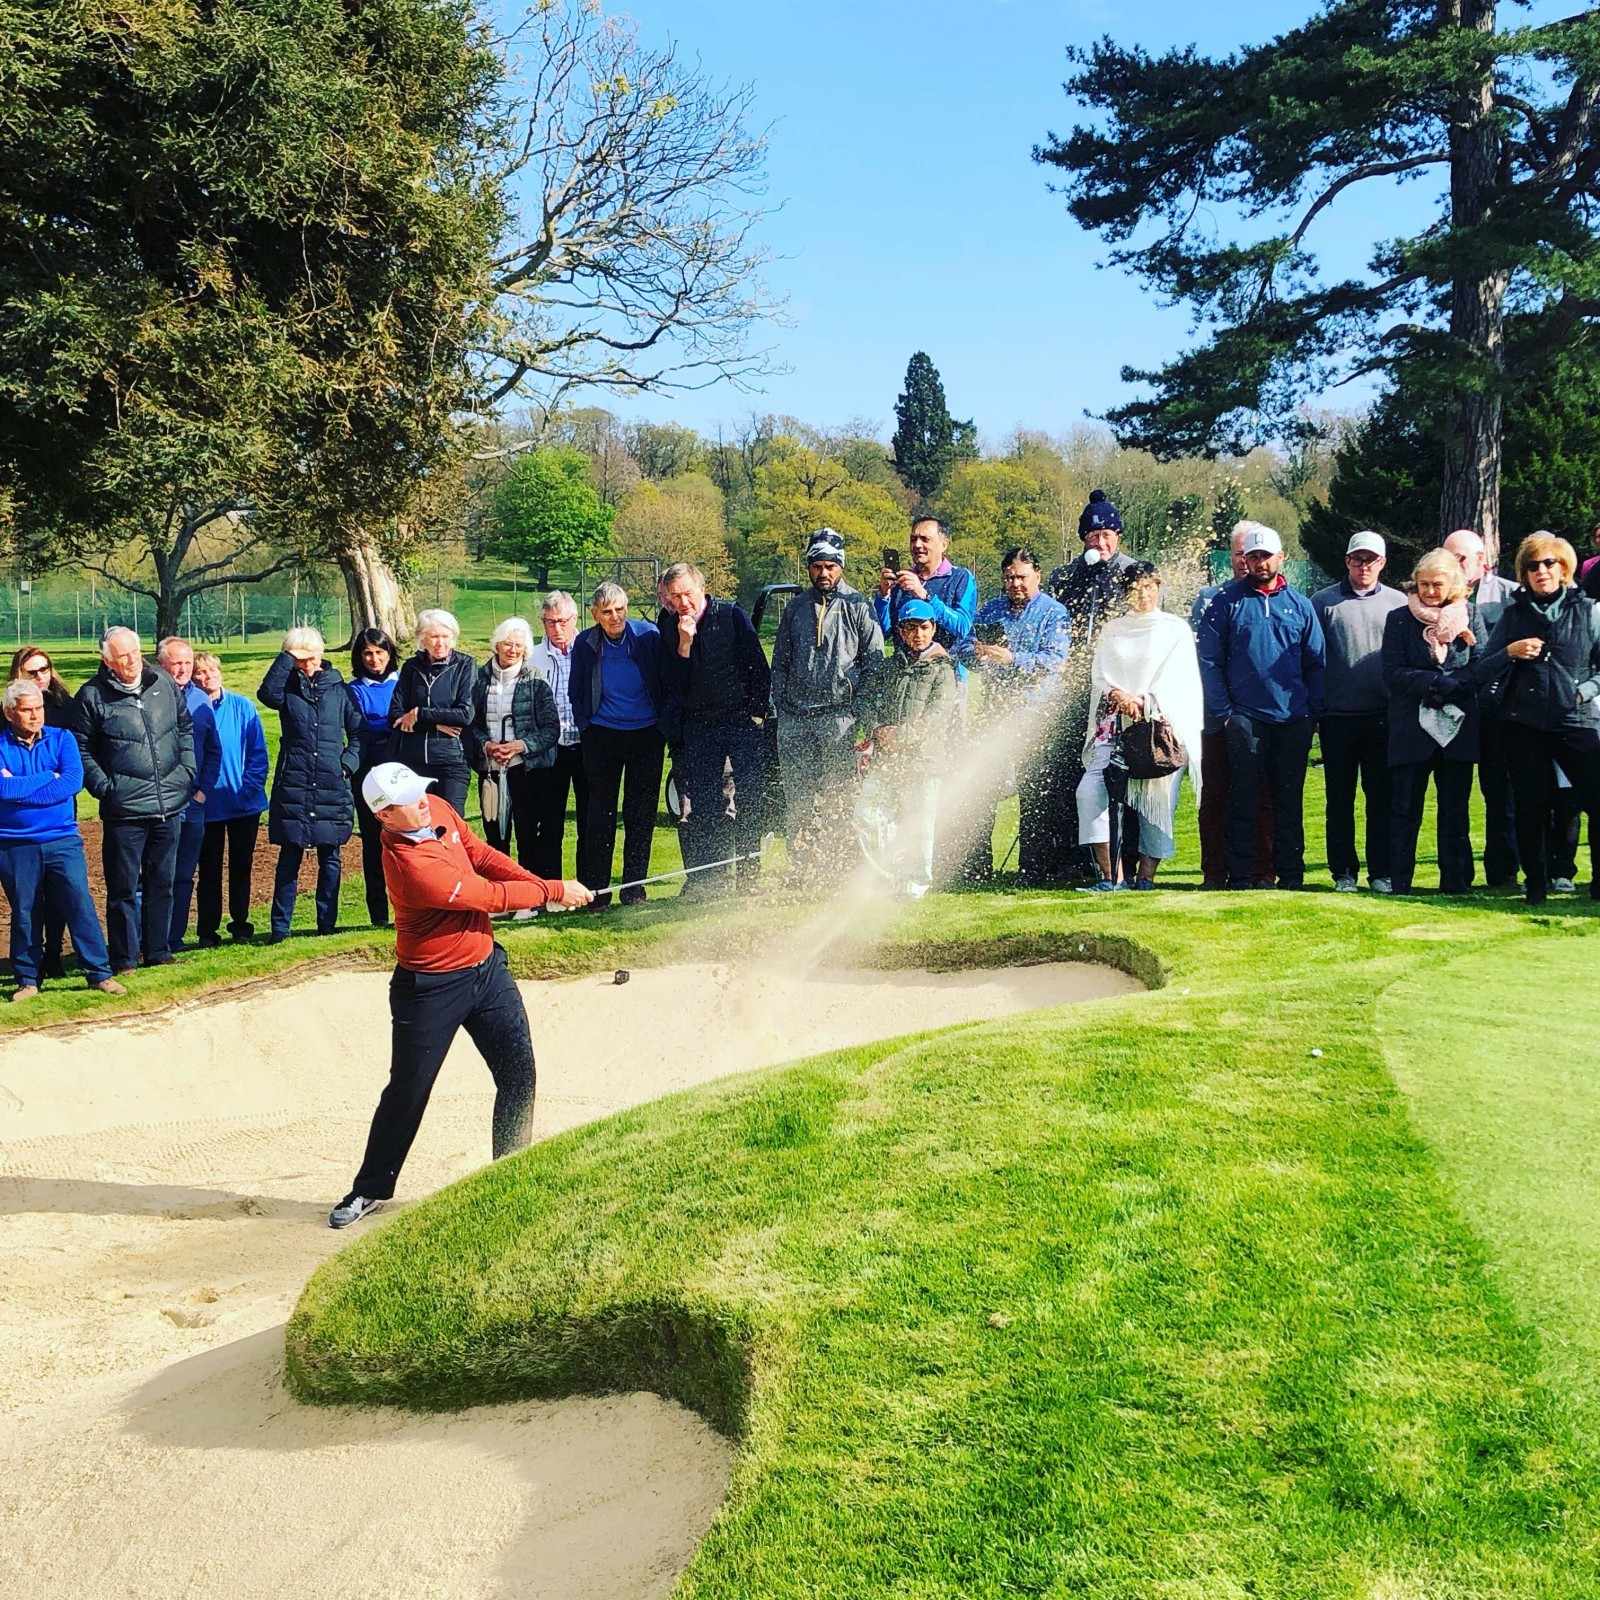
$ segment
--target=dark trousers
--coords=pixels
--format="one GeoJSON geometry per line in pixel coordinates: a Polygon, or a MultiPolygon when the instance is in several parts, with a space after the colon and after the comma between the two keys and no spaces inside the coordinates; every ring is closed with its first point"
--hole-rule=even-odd
{"type": "Polygon", "coordinates": [[[1381,712],[1368,715],[1326,715],[1319,725],[1326,797],[1325,836],[1329,869],[1335,879],[1360,876],[1361,862],[1356,850],[1355,803],[1358,780],[1365,800],[1365,842],[1366,870],[1371,880],[1391,877],[1390,842],[1391,788],[1387,749],[1387,719],[1381,712]]]}
{"type": "MultiPolygon", "coordinates": [[[[536,871],[532,864],[532,842],[535,830],[534,813],[535,793],[532,781],[533,771],[525,766],[510,768],[506,774],[510,804],[510,815],[492,822],[485,818],[483,824],[483,836],[492,848],[508,855],[512,853],[513,838],[517,862],[530,871],[536,871]]],[[[498,785],[498,778],[480,774],[480,808],[484,788],[498,785]]]]}
{"type": "Polygon", "coordinates": [[[146,962],[169,954],[173,881],[181,827],[181,816],[164,819],[102,819],[102,865],[106,888],[106,916],[109,956],[113,971],[122,972],[136,967],[142,954],[146,962]]]}
{"type": "Polygon", "coordinates": [[[464,762],[451,764],[427,763],[413,768],[420,776],[429,777],[435,780],[432,792],[438,794],[460,815],[465,816],[468,795],[470,790],[471,770],[464,762]]]}
{"type": "Polygon", "coordinates": [[[62,838],[38,843],[24,842],[0,844],[0,882],[11,910],[10,957],[18,987],[38,987],[44,957],[45,927],[39,912],[48,908],[70,929],[79,960],[90,986],[111,977],[109,955],[90,893],[81,837],[75,833],[62,838]]]}
{"type": "MultiPolygon", "coordinates": [[[[689,799],[689,812],[680,829],[684,866],[696,867],[737,855],[757,857],[738,863],[740,886],[752,886],[759,876],[759,853],[765,806],[766,751],[764,730],[745,721],[741,724],[721,725],[688,724],[684,730],[681,752],[676,763],[680,792],[689,799]],[[732,766],[734,818],[727,815],[729,803],[723,789],[725,763],[732,766]]],[[[687,884],[707,888],[710,880],[726,884],[732,869],[725,867],[696,874],[687,884]]]]}
{"type": "Polygon", "coordinates": [[[1448,759],[1442,751],[1423,762],[1396,764],[1391,770],[1390,856],[1392,888],[1397,895],[1412,892],[1418,841],[1430,774],[1434,780],[1436,792],[1436,833],[1441,892],[1448,894],[1464,893],[1472,887],[1474,868],[1469,816],[1473,764],[1469,761],[1448,759]]]}
{"type": "MultiPolygon", "coordinates": [[[[1225,842],[1226,820],[1231,787],[1226,734],[1221,730],[1202,733],[1202,762],[1203,788],[1198,820],[1203,884],[1208,887],[1221,888],[1229,876],[1225,842]]],[[[1258,786],[1255,850],[1249,875],[1254,882],[1267,882],[1273,877],[1273,814],[1270,788],[1263,777],[1258,786]]]]}
{"type": "MultiPolygon", "coordinates": [[[[302,845],[285,843],[279,846],[271,910],[271,936],[275,939],[286,937],[289,932],[297,896],[299,872],[306,850],[302,845]]],[[[333,933],[337,925],[342,864],[339,845],[319,845],[314,847],[318,864],[315,889],[316,929],[319,934],[333,933]]]]}
{"type": "MultiPolygon", "coordinates": [[[[1582,810],[1571,788],[1562,788],[1558,784],[1553,792],[1547,834],[1548,871],[1552,880],[1560,878],[1575,880],[1577,873],[1577,853],[1581,838],[1582,810]]],[[[1594,857],[1596,842],[1591,833],[1591,857],[1594,857]]]]}
{"type": "Polygon", "coordinates": [[[181,824],[175,865],[171,916],[169,926],[169,944],[174,948],[181,946],[186,935],[194,893],[196,876],[202,851],[206,824],[202,818],[190,819],[186,814],[181,824]]]}
{"type": "Polygon", "coordinates": [[[1500,723],[1492,716],[1484,715],[1481,721],[1478,778],[1485,805],[1485,843],[1483,865],[1486,880],[1491,887],[1514,883],[1521,866],[1519,854],[1512,788],[1500,723]]]}
{"type": "Polygon", "coordinates": [[[576,827],[576,860],[581,868],[588,825],[589,794],[581,744],[558,745],[553,766],[530,771],[532,833],[530,857],[521,863],[538,876],[556,880],[565,877],[563,847],[569,787],[573,798],[576,827]]]}
{"type": "Polygon", "coordinates": [[[414,972],[397,967],[389,983],[392,1024],[391,1073],[377,1106],[353,1193],[376,1199],[389,1199],[418,1130],[441,1066],[458,1030],[464,1028],[487,1065],[496,1087],[491,1147],[496,1160],[530,1143],[536,1079],[527,1015],[503,951],[497,944],[488,958],[473,967],[447,972],[414,972]]]}
{"type": "MultiPolygon", "coordinates": [[[[1549,874],[1546,849],[1546,830],[1556,783],[1553,766],[1558,764],[1572,786],[1572,799],[1588,815],[1591,840],[1600,821],[1600,733],[1591,727],[1546,731],[1511,722],[1501,722],[1499,728],[1512,788],[1517,842],[1529,900],[1542,901],[1548,892],[1549,874]]],[[[1590,896],[1600,899],[1600,882],[1591,883],[1590,896]]]]}
{"type": "Polygon", "coordinates": [[[361,842],[361,857],[365,898],[370,922],[378,926],[387,925],[390,919],[389,908],[382,863],[382,827],[364,800],[361,786],[369,768],[362,768],[353,779],[355,815],[361,842]]]}
{"type": "MultiPolygon", "coordinates": [[[[589,825],[579,877],[590,889],[603,890],[610,883],[618,815],[618,795],[622,793],[622,817],[624,829],[623,878],[626,882],[648,875],[653,834],[658,813],[665,743],[658,727],[622,731],[592,723],[582,734],[584,769],[589,791],[589,825]]],[[[597,894],[597,903],[609,903],[609,896],[597,894]]],[[[635,897],[643,900],[643,889],[635,897]]]]}
{"type": "Polygon", "coordinates": [[[223,903],[223,865],[225,852],[227,863],[227,897],[230,935],[236,939],[249,939],[255,931],[250,919],[254,858],[261,818],[254,814],[206,824],[201,850],[197,882],[197,939],[202,946],[219,942],[223,903]]]}
{"type": "Polygon", "coordinates": [[[1225,852],[1229,880],[1236,885],[1251,881],[1256,857],[1260,785],[1264,779],[1271,794],[1274,832],[1273,867],[1280,887],[1298,888],[1304,881],[1303,793],[1314,724],[1309,716],[1276,724],[1235,712],[1225,727],[1231,784],[1225,826],[1225,852]]]}

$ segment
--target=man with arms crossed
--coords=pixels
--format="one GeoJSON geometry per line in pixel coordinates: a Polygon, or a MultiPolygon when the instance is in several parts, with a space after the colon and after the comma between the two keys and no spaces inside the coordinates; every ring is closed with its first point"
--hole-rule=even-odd
{"type": "Polygon", "coordinates": [[[530,1143],[536,1070],[525,1008],[490,924],[490,915],[553,903],[581,907],[594,897],[582,883],[539,879],[477,838],[447,802],[426,793],[433,781],[393,761],[372,768],[363,782],[362,795],[382,826],[384,876],[393,910],[397,963],[390,985],[392,1048],[390,1077],[375,1112],[362,1165],[350,1192],[329,1214],[330,1227],[345,1228],[392,1198],[400,1170],[414,1140],[440,1068],[458,1030],[464,1027],[486,1062],[496,1086],[491,1149],[496,1160],[530,1143]]]}

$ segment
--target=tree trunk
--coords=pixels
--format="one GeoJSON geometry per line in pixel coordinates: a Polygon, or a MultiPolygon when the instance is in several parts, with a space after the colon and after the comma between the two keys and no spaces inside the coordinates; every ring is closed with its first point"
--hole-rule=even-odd
{"type": "MultiPolygon", "coordinates": [[[[1451,433],[1447,439],[1440,505],[1440,537],[1461,528],[1478,532],[1483,539],[1491,568],[1498,563],[1505,365],[1503,314],[1509,271],[1463,264],[1453,278],[1450,301],[1450,333],[1463,367],[1451,433]]],[[[1453,108],[1450,132],[1451,226],[1458,234],[1474,232],[1484,224],[1495,196],[1501,157],[1501,135],[1493,119],[1493,77],[1485,74],[1464,83],[1453,108]]],[[[1494,0],[1446,0],[1446,15],[1461,29],[1492,34],[1495,26],[1494,0]]],[[[1468,248],[1464,253],[1468,261],[1487,252],[1468,248]]]]}
{"type": "Polygon", "coordinates": [[[351,618],[352,634],[366,627],[380,628],[398,643],[408,642],[415,634],[416,612],[414,602],[399,576],[386,561],[375,540],[367,536],[357,536],[337,552],[336,561],[345,579],[351,618]]]}

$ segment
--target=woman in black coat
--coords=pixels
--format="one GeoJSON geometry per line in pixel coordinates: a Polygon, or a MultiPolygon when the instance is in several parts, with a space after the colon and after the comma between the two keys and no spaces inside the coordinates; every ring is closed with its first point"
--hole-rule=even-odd
{"type": "Polygon", "coordinates": [[[518,617],[500,623],[491,637],[491,658],[478,669],[475,680],[473,729],[480,756],[480,796],[483,800],[484,837],[491,847],[508,854],[514,828],[519,863],[531,870],[537,825],[534,771],[553,766],[560,730],[559,715],[552,690],[531,662],[533,643],[528,622],[518,617]],[[498,804],[499,773],[505,769],[510,814],[490,816],[498,804]]]}
{"type": "MultiPolygon", "coordinates": [[[[1588,814],[1592,851],[1600,821],[1600,732],[1596,726],[1593,703],[1600,694],[1600,611],[1573,583],[1577,560],[1571,544],[1545,531],[1524,538],[1516,554],[1516,573],[1522,586],[1497,621],[1478,671],[1493,703],[1512,789],[1518,848],[1523,868],[1527,904],[1543,904],[1549,892],[1546,830],[1558,766],[1571,785],[1573,799],[1588,814]]],[[[1590,885],[1591,898],[1600,899],[1600,872],[1590,885]]]]}
{"type": "Polygon", "coordinates": [[[434,791],[460,814],[465,813],[472,763],[473,690],[477,665],[471,656],[455,648],[460,632],[455,618],[445,610],[426,610],[418,617],[418,652],[402,666],[390,707],[389,722],[399,735],[395,759],[435,781],[434,791]]]}
{"type": "Polygon", "coordinates": [[[1394,894],[1411,893],[1419,834],[1430,774],[1435,782],[1437,806],[1437,846],[1441,893],[1465,894],[1471,891],[1474,863],[1468,816],[1475,764],[1479,754],[1479,707],[1472,665],[1484,652],[1477,607],[1467,602],[1464,572],[1455,555],[1441,550],[1426,555],[1417,565],[1406,607],[1391,611],[1385,621],[1381,669],[1388,694],[1388,762],[1391,773],[1391,881],[1394,894]]]}
{"type": "Polygon", "coordinates": [[[353,813],[349,780],[359,762],[363,719],[339,672],[323,660],[324,642],[315,629],[292,628],[257,692],[261,703],[280,713],[281,738],[269,803],[268,838],[279,847],[271,912],[270,943],[281,942],[288,935],[296,899],[299,870],[307,848],[317,853],[316,911],[317,933],[333,933],[337,924],[341,872],[340,847],[351,837],[353,813]]]}

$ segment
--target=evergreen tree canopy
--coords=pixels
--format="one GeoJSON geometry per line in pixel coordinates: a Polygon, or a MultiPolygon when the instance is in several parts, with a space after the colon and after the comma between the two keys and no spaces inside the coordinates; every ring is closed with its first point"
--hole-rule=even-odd
{"type": "Polygon", "coordinates": [[[1071,54],[1075,69],[1065,88],[1095,116],[1034,154],[1063,173],[1071,215],[1115,245],[1112,257],[1162,295],[1191,303],[1210,336],[1158,372],[1125,372],[1153,391],[1109,414],[1120,437],[1165,455],[1246,448],[1251,442],[1292,433],[1303,394],[1360,371],[1407,368],[1407,389],[1454,414],[1442,466],[1437,526],[1476,526],[1492,545],[1498,534],[1502,398],[1600,311],[1600,261],[1591,213],[1600,194],[1600,16],[1589,9],[1539,26],[1499,26],[1494,0],[1335,0],[1289,33],[1219,60],[1185,48],[1156,57],[1108,40],[1071,54]],[[1337,212],[1357,208],[1366,183],[1414,181],[1433,173],[1436,181],[1416,187],[1417,224],[1408,236],[1376,242],[1365,274],[1330,282],[1320,279],[1310,242],[1337,212]],[[1503,319],[1513,307],[1534,319],[1533,334],[1508,358],[1503,319]],[[1237,239],[1214,232],[1217,215],[1237,217],[1237,239]]]}
{"type": "Polygon", "coordinates": [[[927,354],[918,350],[910,359],[906,372],[903,390],[895,404],[896,426],[891,442],[895,468],[906,485],[923,501],[931,500],[941,489],[958,454],[975,455],[975,430],[972,422],[956,423],[951,419],[940,375],[927,354]]]}
{"type": "MultiPolygon", "coordinates": [[[[1435,544],[1436,488],[1445,453],[1448,416],[1430,415],[1426,398],[1410,392],[1403,375],[1336,453],[1328,502],[1312,505],[1301,533],[1307,552],[1327,570],[1337,571],[1349,533],[1363,527],[1380,531],[1390,543],[1390,581],[1403,580],[1419,556],[1435,544]]],[[[1587,331],[1546,366],[1539,379],[1509,394],[1505,410],[1504,527],[1507,553],[1526,534],[1542,528],[1566,537],[1581,553],[1587,553],[1594,524],[1600,517],[1600,413],[1593,400],[1600,387],[1600,338],[1587,331]]],[[[1514,319],[1511,330],[1513,346],[1521,329],[1514,319]]]]}
{"type": "Polygon", "coordinates": [[[500,81],[497,60],[458,7],[435,0],[236,0],[223,10],[193,0],[127,5],[91,0],[0,1],[7,155],[0,190],[0,475],[17,500],[16,538],[33,565],[141,544],[156,567],[159,625],[170,628],[184,595],[240,576],[230,560],[184,569],[201,531],[241,512],[258,535],[326,550],[356,527],[400,515],[453,447],[451,413],[466,397],[464,356],[501,211],[477,158],[500,81]]]}

